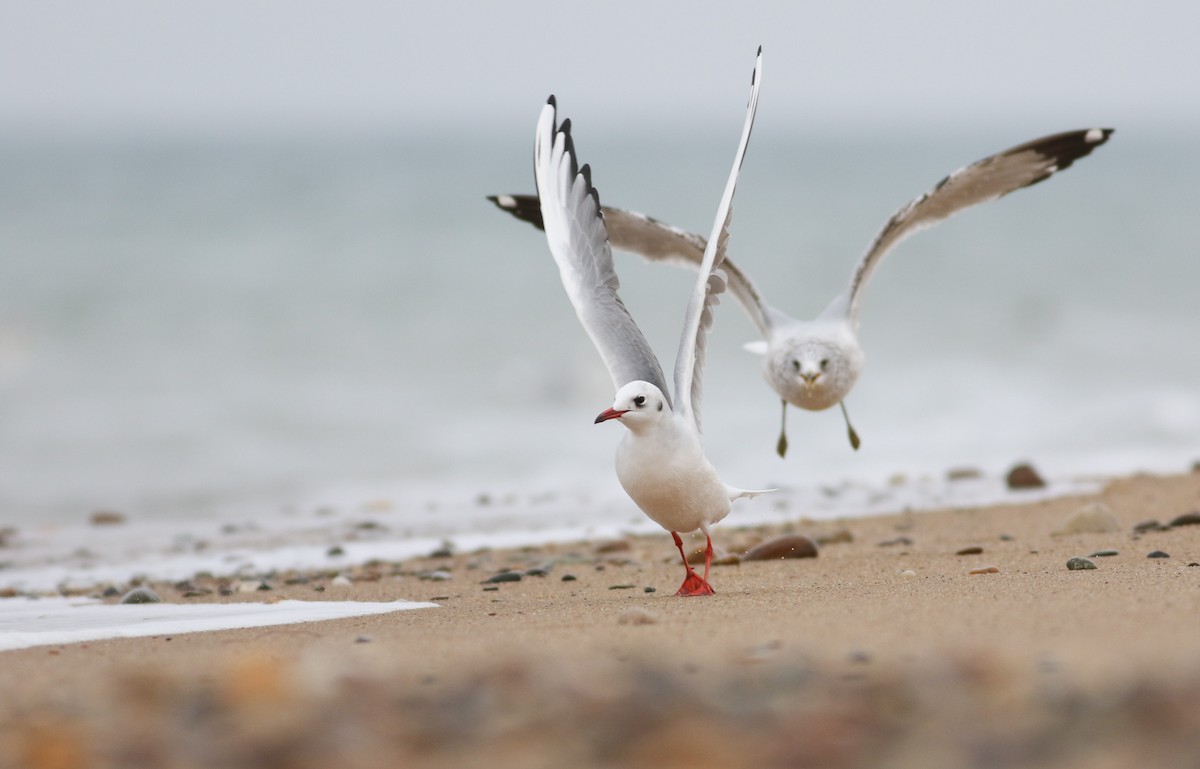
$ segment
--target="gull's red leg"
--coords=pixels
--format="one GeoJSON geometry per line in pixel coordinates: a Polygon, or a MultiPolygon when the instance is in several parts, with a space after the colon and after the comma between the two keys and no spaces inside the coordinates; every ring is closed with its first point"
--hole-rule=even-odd
{"type": "Polygon", "coordinates": [[[710,539],[706,553],[706,571],[703,579],[691,568],[683,549],[683,543],[677,532],[671,532],[672,536],[684,562],[686,573],[685,579],[676,596],[696,596],[713,595],[714,591],[707,579],[712,552],[710,539]]]}

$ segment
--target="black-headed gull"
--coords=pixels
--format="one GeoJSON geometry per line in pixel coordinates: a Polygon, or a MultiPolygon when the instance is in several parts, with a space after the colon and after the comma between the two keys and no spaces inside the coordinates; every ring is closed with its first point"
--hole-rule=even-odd
{"type": "Polygon", "coordinates": [[[699,275],[687,309],[675,367],[673,397],[668,397],[664,375],[655,355],[619,297],[607,227],[587,164],[579,168],[568,119],[556,125],[556,101],[552,95],[543,108],[537,125],[534,166],[543,227],[565,289],[582,324],[606,364],[617,391],[613,405],[596,416],[596,424],[615,419],[628,428],[616,451],[616,473],[623,488],[648,517],[670,531],[684,561],[686,577],[677,595],[712,595],[708,579],[713,551],[708,527],[726,517],[734,499],[764,493],[733,488],[723,483],[704,454],[700,434],[700,394],[707,333],[726,280],[722,269],[737,176],[746,151],[756,110],[761,74],[761,48],[752,77],[752,90],[738,150],[716,217],[712,234],[698,261],[699,275]],[[701,578],[688,563],[679,534],[700,530],[707,536],[705,574],[701,578]]]}
{"type": "MultiPolygon", "coordinates": [[[[763,355],[763,376],[782,400],[783,413],[777,451],[783,457],[787,450],[786,413],[788,403],[807,410],[821,410],[840,405],[851,444],[856,450],[861,442],[848,417],[844,400],[861,373],[865,359],[857,338],[860,307],[866,283],[886,254],[904,238],[967,208],[1035,184],[1068,167],[1108,140],[1114,129],[1091,128],[1050,135],[1010,148],[953,172],[928,191],[898,210],[886,223],[854,268],[848,287],[812,321],[800,321],[768,304],[750,278],[728,258],[723,265],[732,292],[765,339],[745,345],[749,350],[763,355]]],[[[653,260],[695,266],[701,263],[707,240],[639,213],[604,206],[603,211],[613,246],[653,260]]],[[[542,217],[537,197],[528,195],[501,195],[488,197],[500,208],[541,228],[542,217]]]]}

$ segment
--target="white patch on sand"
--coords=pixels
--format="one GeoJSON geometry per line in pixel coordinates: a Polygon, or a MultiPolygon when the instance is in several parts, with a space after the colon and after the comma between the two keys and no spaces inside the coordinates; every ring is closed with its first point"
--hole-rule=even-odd
{"type": "Polygon", "coordinates": [[[378,602],[354,602],[285,600],[270,604],[252,603],[213,604],[171,604],[167,603],[120,605],[103,604],[90,599],[52,597],[37,599],[17,598],[0,600],[0,651],[118,638],[142,637],[302,623],[433,607],[438,604],[410,601],[378,602]]]}

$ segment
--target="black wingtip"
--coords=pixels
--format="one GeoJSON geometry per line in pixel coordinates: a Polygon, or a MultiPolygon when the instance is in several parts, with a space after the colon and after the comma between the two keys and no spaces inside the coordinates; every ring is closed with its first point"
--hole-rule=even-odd
{"type": "Polygon", "coordinates": [[[556,99],[555,95],[551,94],[548,98],[546,103],[550,106],[556,109],[557,107],[556,99]]]}
{"type": "Polygon", "coordinates": [[[544,224],[541,212],[539,197],[532,195],[512,194],[514,195],[490,195],[486,198],[493,203],[496,207],[518,219],[533,225],[540,230],[544,230],[544,224]]]}

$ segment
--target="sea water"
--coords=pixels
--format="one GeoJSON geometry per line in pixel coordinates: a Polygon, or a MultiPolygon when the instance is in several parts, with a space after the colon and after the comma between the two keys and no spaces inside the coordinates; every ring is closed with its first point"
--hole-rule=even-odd
{"type": "MultiPolygon", "coordinates": [[[[189,137],[8,137],[0,141],[0,528],[83,522],[94,510],[113,510],[142,523],[386,509],[399,536],[430,537],[579,525],[635,525],[640,516],[617,486],[611,462],[621,427],[591,424],[615,391],[567,301],[542,234],[492,208],[486,194],[532,191],[532,125],[487,131],[458,128],[441,135],[189,137]]],[[[972,466],[994,480],[1018,460],[1030,460],[1054,480],[1142,470],[1185,470],[1200,457],[1200,269],[1199,158],[1184,135],[1121,131],[1061,176],[954,218],[901,244],[877,272],[866,293],[860,334],[868,363],[846,406],[864,445],[850,449],[840,412],[789,412],[789,456],[774,455],[781,405],[742,346],[755,332],[731,296],[722,303],[710,341],[703,412],[707,452],[727,482],[746,488],[781,487],[784,503],[753,499],[747,516],[859,514],[924,483],[943,489],[947,469],[972,466]]],[[[762,127],[754,135],[736,199],[730,252],[776,306],[798,317],[814,317],[845,284],[862,250],[895,209],[960,165],[1063,126],[1018,126],[895,135],[866,132],[836,135],[762,127]]],[[[737,125],[724,132],[667,125],[575,133],[602,199],[707,235],[733,153],[737,125]]],[[[624,299],[670,372],[693,273],[616,254],[624,299]]]]}

